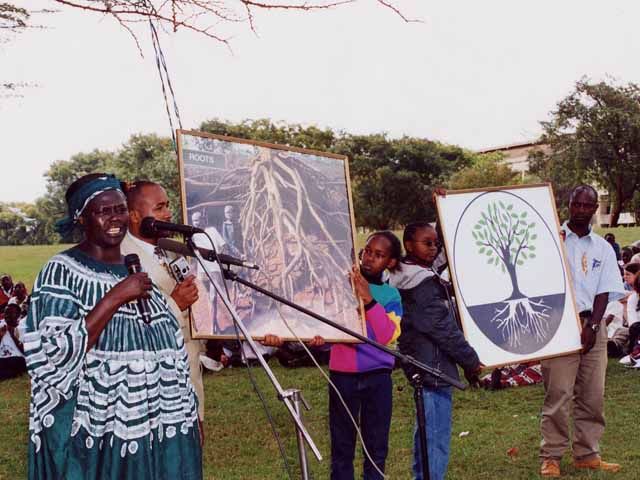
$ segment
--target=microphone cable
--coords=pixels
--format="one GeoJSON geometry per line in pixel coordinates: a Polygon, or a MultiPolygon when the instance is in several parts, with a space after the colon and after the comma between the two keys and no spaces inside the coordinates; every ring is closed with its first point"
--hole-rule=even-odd
{"type": "MultiPolygon", "coordinates": [[[[241,359],[246,366],[246,370],[251,384],[254,390],[258,396],[264,410],[274,437],[276,441],[283,463],[289,479],[293,480],[291,468],[287,459],[286,452],[283,445],[274,420],[263,393],[259,387],[253,374],[249,361],[246,356],[240,337],[240,333],[234,318],[233,323],[237,341],[240,348],[241,359]]],[[[229,291],[227,285],[223,272],[223,267],[218,256],[216,245],[211,237],[206,231],[204,233],[210,242],[214,256],[220,272],[219,272],[225,292],[230,303],[229,291]]],[[[255,352],[257,356],[260,353],[255,352]]]]}

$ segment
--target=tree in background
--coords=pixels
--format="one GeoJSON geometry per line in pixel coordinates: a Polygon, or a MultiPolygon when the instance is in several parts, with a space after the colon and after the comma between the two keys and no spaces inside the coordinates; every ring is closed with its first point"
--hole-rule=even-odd
{"type": "Polygon", "coordinates": [[[124,181],[149,180],[160,184],[166,189],[169,199],[174,221],[180,222],[182,218],[180,202],[180,186],[177,159],[171,138],[165,137],[160,137],[154,134],[146,135],[139,134],[132,136],[110,160],[107,166],[108,170],[124,181]]]}
{"type": "Polygon", "coordinates": [[[452,175],[447,182],[447,188],[454,190],[493,187],[513,185],[524,183],[530,183],[528,177],[524,181],[519,173],[512,170],[510,166],[504,162],[504,153],[498,152],[496,153],[480,154],[473,157],[471,165],[460,170],[452,175]]]}
{"type": "Polygon", "coordinates": [[[336,153],[348,156],[353,190],[354,208],[358,225],[375,229],[396,227],[415,220],[435,220],[435,211],[431,201],[432,188],[445,183],[449,175],[471,164],[472,154],[459,147],[419,138],[405,137],[391,140],[386,134],[356,135],[317,127],[274,123],[267,119],[262,119],[233,124],[216,120],[204,122],[199,129],[204,132],[336,153]]]}
{"type": "Polygon", "coordinates": [[[435,209],[431,199],[434,188],[445,184],[450,175],[471,164],[473,154],[459,147],[421,138],[407,137],[392,140],[384,134],[380,135],[358,136],[346,135],[336,146],[336,151],[349,156],[352,179],[356,184],[354,200],[359,225],[371,228],[394,228],[418,220],[435,221],[435,209]],[[374,210],[380,213],[372,217],[374,210]]]}
{"type": "MultiPolygon", "coordinates": [[[[556,111],[551,112],[551,120],[542,122],[543,132],[541,142],[549,146],[548,153],[535,152],[532,157],[532,172],[560,187],[558,193],[563,196],[568,185],[588,181],[606,189],[612,204],[610,226],[617,226],[620,213],[629,206],[635,192],[640,186],[640,87],[633,83],[621,86],[606,82],[590,83],[586,78],[578,81],[573,92],[558,103],[556,111]]],[[[566,197],[557,199],[559,205],[565,204],[566,197]]]]}
{"type": "MultiPolygon", "coordinates": [[[[355,135],[316,127],[272,122],[266,119],[234,123],[213,120],[204,122],[199,130],[211,133],[347,155],[349,159],[355,214],[359,226],[375,229],[394,228],[415,220],[435,220],[435,212],[431,200],[432,189],[438,185],[445,185],[448,176],[472,164],[473,154],[458,147],[418,138],[405,137],[392,140],[385,134],[355,135]]],[[[24,211],[35,220],[26,243],[54,243],[60,240],[54,229],[55,221],[65,215],[66,206],[64,194],[69,185],[82,175],[95,172],[111,172],[126,182],[144,178],[159,183],[167,189],[175,221],[181,221],[179,177],[176,158],[171,139],[152,135],[134,135],[116,152],[96,151],[74,155],[68,160],[54,162],[45,175],[47,182],[47,193],[24,211]]],[[[77,241],[79,236],[75,235],[63,241],[77,241]]]]}

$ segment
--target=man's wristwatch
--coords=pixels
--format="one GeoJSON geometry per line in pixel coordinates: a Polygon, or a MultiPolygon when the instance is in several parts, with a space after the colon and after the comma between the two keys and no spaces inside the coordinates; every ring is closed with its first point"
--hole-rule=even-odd
{"type": "Polygon", "coordinates": [[[588,327],[591,328],[594,333],[598,333],[600,329],[600,324],[598,323],[590,323],[589,322],[588,327]]]}

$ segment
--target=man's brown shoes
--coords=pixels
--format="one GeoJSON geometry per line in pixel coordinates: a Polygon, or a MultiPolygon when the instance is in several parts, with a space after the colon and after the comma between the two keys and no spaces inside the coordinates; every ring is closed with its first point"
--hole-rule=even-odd
{"type": "Polygon", "coordinates": [[[545,459],[542,463],[540,471],[540,475],[544,477],[560,477],[560,465],[558,461],[553,459],[545,459]]]}
{"type": "Polygon", "coordinates": [[[603,461],[599,458],[594,458],[589,460],[575,461],[574,464],[575,468],[584,469],[588,469],[599,470],[607,472],[618,472],[621,468],[619,464],[612,463],[608,463],[603,461]]]}

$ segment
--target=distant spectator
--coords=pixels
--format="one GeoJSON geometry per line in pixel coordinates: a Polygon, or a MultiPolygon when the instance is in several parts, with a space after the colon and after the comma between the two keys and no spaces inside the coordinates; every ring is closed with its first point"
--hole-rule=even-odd
{"type": "Polygon", "coordinates": [[[624,286],[625,290],[629,291],[633,291],[633,281],[635,277],[640,270],[640,263],[629,263],[624,266],[623,278],[624,286]]]}
{"type": "Polygon", "coordinates": [[[616,255],[616,260],[619,261],[621,260],[621,251],[620,246],[615,240],[615,235],[612,233],[608,233],[606,234],[605,234],[604,238],[612,247],[616,255]]]}
{"type": "Polygon", "coordinates": [[[7,275],[8,274],[3,274],[0,278],[0,307],[4,308],[13,294],[13,284],[11,276],[7,275]]]}
{"type": "Polygon", "coordinates": [[[640,240],[638,240],[634,242],[630,245],[632,252],[633,255],[630,261],[636,263],[636,262],[640,262],[640,240]]]}
{"type": "Polygon", "coordinates": [[[629,334],[628,349],[631,353],[632,357],[637,360],[640,359],[640,275],[636,275],[633,284],[634,291],[629,297],[626,310],[629,328],[629,334]]]}
{"type": "Polygon", "coordinates": [[[16,377],[27,370],[24,356],[24,351],[19,331],[20,315],[21,311],[19,306],[14,303],[9,303],[5,309],[5,319],[0,322],[0,380],[16,377]]]}
{"type": "Polygon", "coordinates": [[[28,312],[29,300],[28,293],[25,284],[22,282],[17,282],[14,286],[13,291],[13,295],[10,300],[17,304],[21,310],[21,318],[25,318],[28,312]]]}
{"type": "Polygon", "coordinates": [[[12,278],[10,275],[4,274],[0,279],[0,286],[2,293],[6,296],[10,298],[13,294],[13,287],[14,287],[13,283],[12,278]]]}
{"type": "Polygon", "coordinates": [[[633,252],[631,246],[627,246],[622,248],[621,253],[621,260],[624,266],[625,265],[629,263],[630,263],[631,259],[633,256],[633,252]]]}
{"type": "MultiPolygon", "coordinates": [[[[630,294],[626,302],[626,307],[623,312],[622,325],[615,330],[612,338],[608,341],[607,348],[609,356],[619,357],[628,353],[632,353],[634,349],[639,350],[640,346],[638,342],[640,338],[640,275],[636,275],[633,280],[633,293],[630,294]]],[[[620,322],[615,317],[620,315],[619,313],[613,317],[612,322],[620,322]]],[[[614,313],[612,309],[610,313],[614,313]]]]}
{"type": "Polygon", "coordinates": [[[607,352],[610,357],[621,357],[628,352],[629,330],[629,326],[627,314],[627,304],[630,293],[622,299],[612,301],[608,303],[607,308],[603,316],[606,325],[608,341],[607,344],[607,352]]]}

